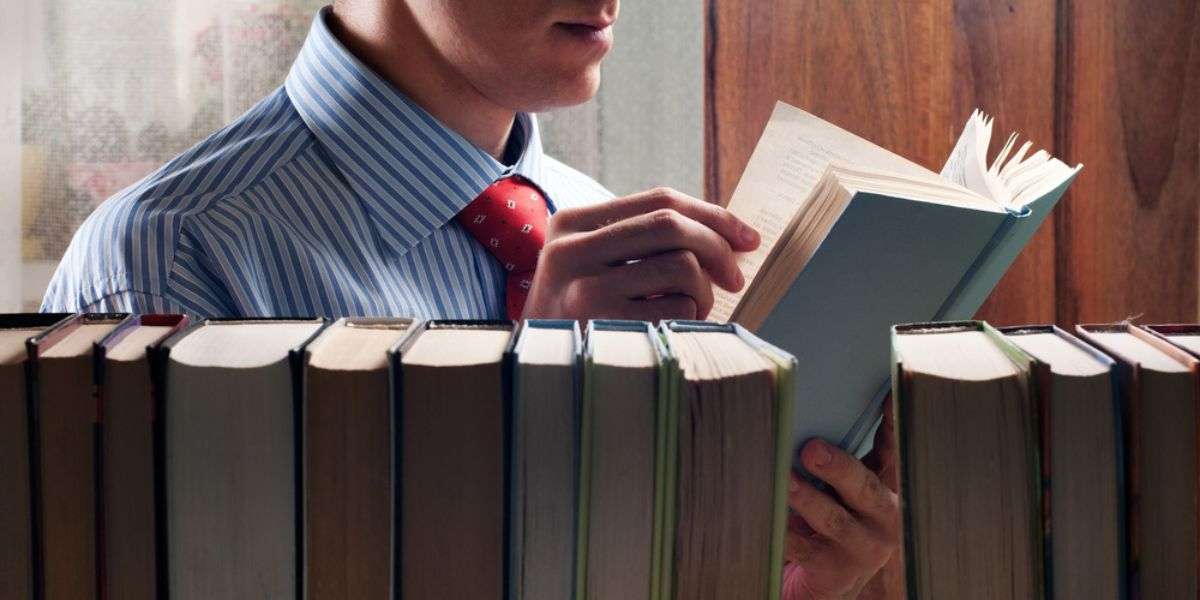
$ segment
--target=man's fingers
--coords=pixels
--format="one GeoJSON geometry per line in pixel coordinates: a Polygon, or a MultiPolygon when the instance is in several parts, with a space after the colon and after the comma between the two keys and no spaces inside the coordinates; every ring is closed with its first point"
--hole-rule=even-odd
{"type": "Polygon", "coordinates": [[[861,460],[892,492],[898,492],[899,488],[897,465],[897,453],[891,413],[890,393],[884,406],[884,417],[874,436],[873,450],[861,460]]]}
{"type": "MultiPolygon", "coordinates": [[[[800,478],[794,476],[789,493],[789,505],[796,515],[803,519],[814,535],[808,537],[823,538],[831,548],[826,550],[826,554],[838,554],[843,561],[848,558],[859,564],[876,569],[883,565],[891,554],[893,545],[889,534],[871,529],[832,497],[800,478]]],[[[804,528],[789,522],[789,537],[805,538],[804,528]]],[[[819,549],[819,546],[800,545],[801,557],[805,550],[819,549]]]]}
{"type": "Polygon", "coordinates": [[[698,318],[698,311],[695,299],[690,296],[679,294],[628,301],[626,307],[628,316],[624,318],[654,322],[673,319],[684,319],[693,320],[698,318]]]}
{"type": "Polygon", "coordinates": [[[554,318],[593,319],[626,319],[652,321],[675,319],[697,319],[697,302],[693,296],[680,293],[669,293],[647,298],[636,296],[636,292],[629,292],[627,287],[631,282],[626,278],[615,273],[616,269],[611,269],[607,272],[577,279],[566,294],[586,299],[586,311],[581,313],[564,313],[554,318]]]}
{"type": "Polygon", "coordinates": [[[786,538],[784,556],[785,562],[799,564],[810,569],[821,566],[820,563],[828,563],[836,553],[834,545],[828,540],[820,536],[806,534],[789,529],[786,538]]]}
{"type": "Polygon", "coordinates": [[[880,479],[863,464],[841,450],[820,439],[812,439],[801,450],[801,459],[806,469],[833,487],[846,505],[855,512],[866,517],[882,528],[889,537],[898,531],[898,496],[886,487],[880,479]]]}
{"type": "Polygon", "coordinates": [[[691,197],[669,188],[658,188],[648,191],[594,205],[561,211],[552,219],[552,227],[560,233],[593,231],[632,217],[664,209],[678,212],[706,226],[725,238],[731,247],[739,251],[749,251],[757,247],[760,241],[758,233],[728,211],[716,205],[691,197]]]}
{"type": "Polygon", "coordinates": [[[869,532],[849,511],[829,495],[819,490],[807,481],[794,476],[789,493],[789,505],[794,513],[803,519],[813,531],[843,547],[854,548],[862,547],[871,543],[869,532]]]}
{"type": "Polygon", "coordinates": [[[622,220],[596,231],[574,234],[566,239],[575,242],[575,260],[600,268],[617,265],[674,250],[688,250],[694,254],[715,283],[734,292],[742,287],[744,280],[729,243],[714,231],[679,212],[664,209],[622,220]]]}
{"type": "Polygon", "coordinates": [[[692,252],[685,250],[674,250],[614,268],[610,271],[614,288],[629,299],[643,299],[658,296],[683,295],[692,297],[695,302],[696,319],[704,319],[714,303],[711,281],[692,252]]]}

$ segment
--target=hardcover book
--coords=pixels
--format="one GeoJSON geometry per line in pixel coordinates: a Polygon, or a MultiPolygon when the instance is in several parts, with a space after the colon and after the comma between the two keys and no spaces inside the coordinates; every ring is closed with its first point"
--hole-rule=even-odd
{"type": "Polygon", "coordinates": [[[1197,520],[1197,497],[1200,492],[1197,449],[1200,440],[1197,421],[1200,417],[1200,360],[1147,330],[1124,323],[1101,325],[1077,325],[1077,331],[1082,338],[1105,351],[1116,360],[1125,408],[1128,556],[1130,596],[1134,598],[1194,598],[1200,593],[1200,525],[1197,520]]]}
{"type": "Polygon", "coordinates": [[[888,386],[889,327],[894,323],[970,319],[1055,205],[1081,167],[1072,167],[1011,137],[996,157],[986,157],[993,122],[977,111],[970,118],[941,173],[935,173],[803,111],[780,102],[775,109],[727,206],[730,211],[762,232],[762,246],[739,259],[748,283],[739,294],[717,289],[709,320],[737,322],[799,359],[792,439],[797,445],[818,436],[860,455],[868,450],[888,386]]]}
{"type": "Polygon", "coordinates": [[[28,373],[30,382],[31,460],[34,550],[40,564],[39,579],[35,581],[44,600],[96,598],[102,566],[97,555],[97,495],[96,466],[99,441],[99,417],[93,392],[94,372],[93,345],[119,324],[127,314],[84,314],[75,316],[29,341],[28,373]]]}
{"type": "Polygon", "coordinates": [[[578,322],[573,320],[529,320],[524,323],[515,347],[514,372],[511,377],[513,393],[510,473],[512,488],[510,512],[510,595],[512,599],[570,598],[575,588],[578,510],[582,339],[578,322]]]}
{"type": "Polygon", "coordinates": [[[893,393],[896,434],[900,457],[900,483],[905,535],[904,555],[908,598],[969,598],[983,600],[1021,600],[1045,598],[1042,529],[1043,523],[1040,448],[1040,410],[1032,359],[984,322],[967,321],[900,325],[893,328],[893,393]]]}
{"type": "Polygon", "coordinates": [[[100,488],[98,526],[102,589],[105,597],[135,600],[156,599],[157,569],[153,400],[147,349],[186,326],[189,318],[181,315],[156,314],[131,316],[96,343],[93,350],[95,379],[100,423],[100,444],[98,482],[100,488]]]}
{"type": "Polygon", "coordinates": [[[1000,328],[1009,341],[1031,356],[1041,421],[1041,463],[1044,486],[1044,540],[1046,548],[1047,597],[1063,600],[1125,597],[1125,517],[1123,409],[1115,362],[1102,352],[1053,325],[1000,328]]]}
{"type": "Polygon", "coordinates": [[[580,572],[575,598],[658,598],[663,585],[662,568],[668,542],[664,539],[667,497],[672,481],[667,467],[668,413],[671,400],[670,373],[671,358],[656,329],[646,322],[622,320],[593,320],[588,322],[584,360],[580,478],[579,539],[580,572]]]}
{"type": "Polygon", "coordinates": [[[246,597],[295,598],[302,571],[299,541],[303,536],[298,495],[299,480],[297,388],[292,363],[299,352],[325,326],[322,319],[210,319],[195,324],[169,338],[153,350],[152,370],[156,372],[155,406],[160,472],[160,584],[163,594],[177,600],[246,597]]]}
{"type": "Polygon", "coordinates": [[[394,447],[398,438],[394,430],[395,416],[388,352],[402,343],[419,324],[404,318],[344,318],[333,323],[303,350],[303,357],[294,364],[302,369],[302,408],[303,514],[304,596],[309,599],[384,598],[393,596],[393,549],[395,476],[394,447]]]}
{"type": "Polygon", "coordinates": [[[33,598],[35,562],[33,550],[30,475],[30,437],[27,389],[30,383],[26,375],[28,367],[27,341],[72,316],[68,314],[0,314],[0,478],[4,483],[0,488],[0,598],[33,598]]]}
{"type": "Polygon", "coordinates": [[[661,327],[671,353],[672,400],[667,417],[668,436],[667,479],[671,492],[666,499],[666,557],[664,565],[662,598],[779,598],[787,509],[786,498],[791,460],[791,417],[796,359],[737,326],[694,321],[666,321],[661,327]]]}
{"type": "Polygon", "coordinates": [[[508,590],[510,522],[510,453],[511,399],[510,380],[516,326],[510,321],[434,321],[429,321],[392,355],[397,399],[397,466],[399,477],[396,546],[400,598],[411,600],[430,598],[502,598],[508,590]]]}

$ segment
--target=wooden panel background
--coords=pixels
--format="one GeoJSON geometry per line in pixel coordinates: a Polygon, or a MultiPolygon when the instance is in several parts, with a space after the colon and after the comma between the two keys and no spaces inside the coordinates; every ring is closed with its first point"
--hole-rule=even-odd
{"type": "Polygon", "coordinates": [[[1155,2],[1128,0],[1014,0],[1007,2],[936,0],[808,1],[798,0],[707,0],[705,53],[706,197],[726,204],[777,98],[794,104],[938,171],[971,110],[977,106],[996,117],[996,146],[1013,129],[1069,162],[1084,162],[1084,172],[978,314],[998,324],[1109,321],[1140,315],[1143,322],[1198,320],[1200,186],[1197,130],[1200,80],[1200,4],[1194,0],[1155,2]]]}

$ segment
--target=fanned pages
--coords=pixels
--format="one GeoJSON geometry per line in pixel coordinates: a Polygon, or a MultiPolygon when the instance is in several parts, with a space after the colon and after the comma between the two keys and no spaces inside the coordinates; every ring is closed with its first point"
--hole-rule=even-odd
{"type": "Polygon", "coordinates": [[[668,519],[674,530],[666,537],[673,553],[664,565],[664,577],[672,587],[666,597],[770,599],[779,597],[780,550],[784,531],[782,511],[790,444],[779,443],[786,430],[781,424],[791,402],[790,392],[780,383],[789,383],[792,361],[739,327],[673,320],[662,327],[678,369],[674,372],[675,405],[666,421],[678,434],[672,437],[675,491],[668,519]]]}

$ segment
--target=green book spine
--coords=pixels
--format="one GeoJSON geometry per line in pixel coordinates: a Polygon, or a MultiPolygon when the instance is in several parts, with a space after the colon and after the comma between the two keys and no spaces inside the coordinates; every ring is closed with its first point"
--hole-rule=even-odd
{"type": "Polygon", "coordinates": [[[737,333],[775,364],[776,404],[774,409],[776,442],[772,532],[768,571],[765,576],[768,580],[768,600],[779,600],[783,583],[782,579],[785,547],[787,535],[788,497],[792,460],[791,422],[794,408],[795,374],[797,361],[794,356],[758,338],[739,326],[735,326],[737,333]]]}
{"type": "Polygon", "coordinates": [[[665,420],[660,432],[665,444],[663,461],[665,474],[663,478],[662,493],[663,513],[661,523],[655,526],[661,529],[662,551],[659,600],[667,600],[673,597],[674,589],[674,563],[677,516],[678,440],[679,398],[682,381],[682,374],[664,336],[660,333],[658,337],[666,352],[665,360],[660,364],[660,378],[666,382],[660,389],[661,398],[664,408],[665,420]]]}
{"type": "Polygon", "coordinates": [[[667,563],[666,553],[671,544],[666,525],[667,500],[669,491],[674,489],[674,480],[668,478],[668,433],[671,429],[671,421],[669,417],[671,401],[671,377],[668,354],[657,331],[648,332],[654,344],[659,361],[656,383],[657,387],[655,473],[655,491],[652,542],[651,587],[651,600],[657,600],[660,596],[660,591],[665,580],[664,567],[667,563]]]}
{"type": "Polygon", "coordinates": [[[590,352],[585,352],[583,372],[584,371],[580,409],[579,462],[577,530],[576,535],[575,598],[582,600],[586,598],[587,584],[588,535],[590,500],[592,448],[591,444],[592,432],[594,365],[590,352]]]}

